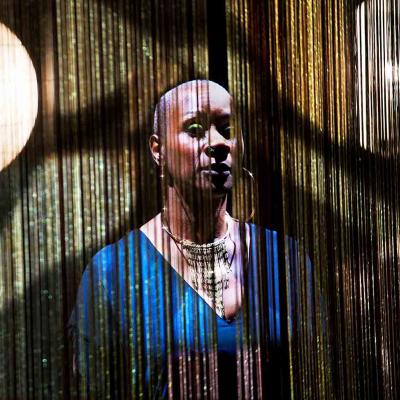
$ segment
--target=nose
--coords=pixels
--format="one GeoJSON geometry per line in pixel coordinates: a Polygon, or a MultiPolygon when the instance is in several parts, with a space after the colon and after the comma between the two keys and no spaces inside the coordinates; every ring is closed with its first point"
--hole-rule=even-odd
{"type": "Polygon", "coordinates": [[[221,162],[225,160],[228,156],[231,150],[230,144],[218,131],[214,126],[210,126],[209,142],[205,149],[206,155],[211,158],[214,158],[216,162],[221,162]]]}

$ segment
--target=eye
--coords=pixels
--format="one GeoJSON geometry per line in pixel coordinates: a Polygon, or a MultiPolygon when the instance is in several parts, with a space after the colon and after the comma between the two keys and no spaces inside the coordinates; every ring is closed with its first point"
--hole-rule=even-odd
{"type": "Polygon", "coordinates": [[[226,139],[230,139],[232,136],[232,129],[230,125],[223,125],[219,130],[220,134],[224,136],[226,139]]]}
{"type": "Polygon", "coordinates": [[[186,128],[186,130],[191,136],[196,137],[203,136],[205,131],[203,126],[201,123],[197,122],[191,122],[186,128]]]}

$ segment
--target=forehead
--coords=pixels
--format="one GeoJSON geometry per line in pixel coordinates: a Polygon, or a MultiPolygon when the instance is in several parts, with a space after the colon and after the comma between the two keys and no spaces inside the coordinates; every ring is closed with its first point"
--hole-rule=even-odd
{"type": "Polygon", "coordinates": [[[203,113],[222,114],[230,114],[231,110],[231,96],[225,89],[218,85],[210,82],[191,82],[187,84],[179,86],[170,92],[169,105],[172,112],[182,117],[189,116],[193,114],[203,113]]]}

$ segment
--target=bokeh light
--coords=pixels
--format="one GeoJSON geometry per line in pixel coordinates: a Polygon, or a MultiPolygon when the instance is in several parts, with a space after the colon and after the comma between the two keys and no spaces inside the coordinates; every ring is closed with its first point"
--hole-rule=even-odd
{"type": "Polygon", "coordinates": [[[36,73],[32,61],[23,45],[16,35],[9,29],[4,24],[0,24],[0,170],[6,167],[20,152],[26,143],[30,135],[35,122],[38,109],[38,90],[36,73]]]}

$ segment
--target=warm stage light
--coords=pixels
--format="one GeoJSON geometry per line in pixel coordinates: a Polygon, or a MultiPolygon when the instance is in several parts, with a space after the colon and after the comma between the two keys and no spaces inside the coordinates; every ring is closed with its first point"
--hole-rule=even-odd
{"type": "Polygon", "coordinates": [[[18,154],[27,142],[35,122],[38,108],[38,91],[36,74],[31,60],[26,50],[20,41],[14,33],[4,25],[0,23],[0,170],[7,166],[18,154]]]}

